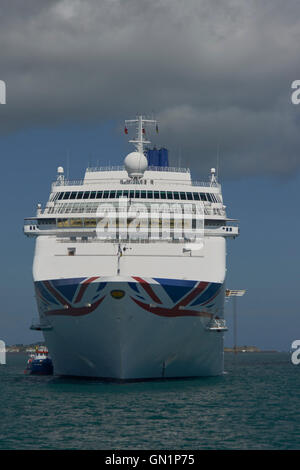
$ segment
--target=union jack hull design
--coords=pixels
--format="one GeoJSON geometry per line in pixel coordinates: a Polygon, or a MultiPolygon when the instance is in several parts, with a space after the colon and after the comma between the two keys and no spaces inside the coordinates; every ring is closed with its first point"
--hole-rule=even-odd
{"type": "Polygon", "coordinates": [[[167,317],[198,316],[213,318],[212,310],[214,309],[216,297],[220,294],[222,284],[197,281],[193,281],[153,278],[150,283],[148,280],[138,277],[133,277],[136,283],[129,283],[129,286],[134,293],[131,298],[135,303],[145,310],[157,315],[167,317]]]}
{"type": "MultiPolygon", "coordinates": [[[[143,310],[162,317],[175,317],[194,316],[212,318],[216,312],[216,299],[221,292],[222,284],[199,281],[153,278],[143,278],[135,276],[131,281],[121,281],[121,286],[134,304],[138,305],[143,310]]],[[[97,309],[117,282],[120,287],[120,281],[115,278],[110,281],[102,281],[100,277],[95,277],[39,281],[35,283],[36,295],[40,310],[47,316],[82,316],[90,314],[97,309]]]]}
{"type": "Polygon", "coordinates": [[[56,280],[49,280],[36,282],[35,287],[37,300],[42,312],[48,316],[58,315],[71,316],[82,316],[92,313],[101,304],[105,297],[102,291],[106,285],[106,282],[95,282],[100,277],[91,277],[87,278],[83,278],[56,280]]]}

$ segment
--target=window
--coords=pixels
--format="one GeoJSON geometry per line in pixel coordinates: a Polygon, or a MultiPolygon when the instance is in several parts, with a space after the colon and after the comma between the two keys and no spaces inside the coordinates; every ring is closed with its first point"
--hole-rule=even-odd
{"type": "Polygon", "coordinates": [[[161,199],[166,199],[166,192],[164,191],[163,190],[160,194],[161,199]]]}
{"type": "Polygon", "coordinates": [[[103,196],[103,191],[98,191],[97,194],[96,198],[97,197],[98,198],[102,198],[103,196]]]}
{"type": "Polygon", "coordinates": [[[167,199],[173,199],[173,193],[171,192],[167,192],[167,199]]]}
{"type": "Polygon", "coordinates": [[[104,191],[103,194],[103,198],[108,198],[109,194],[109,191],[104,191]]]}
{"type": "Polygon", "coordinates": [[[81,227],[83,226],[82,219],[78,218],[71,218],[69,222],[70,226],[73,227],[81,227]]]}
{"type": "Polygon", "coordinates": [[[204,193],[200,193],[201,202],[202,201],[206,201],[207,199],[206,198],[206,194],[204,193]]]}
{"type": "Polygon", "coordinates": [[[154,191],[154,197],[155,199],[159,199],[160,197],[159,191],[154,191]]]}
{"type": "Polygon", "coordinates": [[[141,198],[146,198],[146,191],[141,191],[141,198]]]}
{"type": "Polygon", "coordinates": [[[88,218],[84,219],[84,227],[91,227],[95,228],[96,226],[96,219],[94,218],[88,218]]]}
{"type": "Polygon", "coordinates": [[[70,199],[76,199],[77,192],[71,192],[70,199]]]}
{"type": "Polygon", "coordinates": [[[185,192],[181,192],[180,195],[180,199],[182,200],[186,200],[186,193],[185,192]]]}
{"type": "Polygon", "coordinates": [[[61,219],[57,219],[57,227],[60,228],[68,227],[69,225],[69,220],[66,218],[59,218],[61,219]]]}
{"type": "MultiPolygon", "coordinates": [[[[118,198],[122,197],[122,195],[123,191],[120,190],[116,192],[116,197],[118,198]]],[[[111,197],[113,197],[112,195],[111,197]]]]}
{"type": "Polygon", "coordinates": [[[192,193],[186,193],[187,195],[187,199],[189,200],[193,200],[193,196],[192,193]]]}
{"type": "Polygon", "coordinates": [[[96,191],[92,191],[90,195],[90,199],[95,199],[96,197],[96,191]]]}
{"type": "Polygon", "coordinates": [[[63,198],[64,200],[69,199],[70,193],[71,192],[65,192],[63,198]]]}
{"type": "Polygon", "coordinates": [[[152,199],[153,197],[153,191],[147,191],[147,198],[151,199],[150,198],[152,199]]]}
{"type": "Polygon", "coordinates": [[[110,198],[115,198],[116,196],[116,191],[110,191],[110,198]]]}
{"type": "Polygon", "coordinates": [[[84,199],[88,199],[90,194],[90,191],[86,191],[85,193],[84,191],[83,198],[84,199]]]}
{"type": "Polygon", "coordinates": [[[83,192],[81,191],[77,193],[77,199],[82,199],[83,197],[83,192]]]}
{"type": "Polygon", "coordinates": [[[40,225],[44,224],[48,225],[46,224],[51,224],[55,223],[55,219],[48,218],[46,219],[37,219],[37,223],[40,225]]]}
{"type": "Polygon", "coordinates": [[[210,193],[206,193],[206,196],[209,202],[213,202],[212,198],[210,193]]]}
{"type": "Polygon", "coordinates": [[[194,199],[195,200],[200,200],[200,198],[199,193],[193,193],[194,199]]]}
{"type": "Polygon", "coordinates": [[[76,248],[71,247],[73,248],[68,248],[68,256],[74,256],[76,252],[76,248]]]}
{"type": "Polygon", "coordinates": [[[63,192],[59,194],[58,199],[59,200],[63,199],[64,193],[63,192]]]}

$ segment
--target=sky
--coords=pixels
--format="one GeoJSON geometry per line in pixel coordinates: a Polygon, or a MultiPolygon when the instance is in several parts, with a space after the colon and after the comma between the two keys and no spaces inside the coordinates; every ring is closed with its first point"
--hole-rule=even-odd
{"type": "MultiPolygon", "coordinates": [[[[248,289],[246,295],[238,301],[238,343],[272,349],[289,350],[292,341],[300,338],[299,296],[299,260],[300,107],[291,103],[292,82],[300,78],[300,5],[298,1],[191,0],[187,1],[103,0],[28,0],[2,1],[0,15],[0,38],[1,50],[0,79],[6,81],[7,103],[0,106],[0,154],[2,170],[1,201],[3,218],[1,234],[2,258],[0,274],[1,282],[0,338],[11,344],[40,340],[39,334],[29,330],[30,321],[36,314],[31,271],[34,242],[22,234],[23,218],[35,215],[37,202],[46,203],[57,166],[63,165],[70,178],[81,178],[87,165],[121,164],[130,149],[123,132],[124,122],[140,112],[159,119],[159,133],[153,141],[169,148],[171,165],[190,166],[194,180],[207,179],[212,166],[218,166],[228,215],[240,220],[241,236],[228,244],[227,287],[248,289]]],[[[226,304],[226,316],[230,329],[225,338],[225,345],[232,346],[232,305],[230,299],[226,304]]]]}

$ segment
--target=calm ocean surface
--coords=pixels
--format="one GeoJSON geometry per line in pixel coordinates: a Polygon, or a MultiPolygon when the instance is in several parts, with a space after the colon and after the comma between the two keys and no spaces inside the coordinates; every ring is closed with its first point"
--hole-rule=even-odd
{"type": "Polygon", "coordinates": [[[225,375],[218,378],[204,378],[185,380],[145,382],[121,384],[93,381],[31,376],[23,374],[27,357],[19,354],[7,354],[7,366],[0,365],[0,449],[79,449],[152,450],[243,449],[300,449],[300,366],[291,365],[289,353],[246,353],[236,355],[225,353],[225,375]]]}

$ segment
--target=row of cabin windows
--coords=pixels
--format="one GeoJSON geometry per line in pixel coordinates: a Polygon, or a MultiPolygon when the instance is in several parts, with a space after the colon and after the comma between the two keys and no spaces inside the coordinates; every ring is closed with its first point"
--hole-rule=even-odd
{"type": "Polygon", "coordinates": [[[170,191],[157,191],[135,190],[105,190],[103,191],[85,191],[63,192],[55,194],[53,200],[60,200],[101,199],[107,199],[123,197],[139,199],[139,198],[146,199],[159,199],[163,200],[167,199],[172,200],[188,200],[216,202],[221,202],[220,198],[213,193],[184,192],[170,191]]]}
{"type": "MultiPolygon", "coordinates": [[[[56,223],[57,228],[70,227],[96,227],[98,219],[94,218],[60,218],[56,219],[54,218],[52,219],[38,219],[38,225],[45,224],[50,224],[52,225],[56,223]]],[[[224,222],[205,221],[205,226],[212,225],[221,226],[224,222]]],[[[170,216],[170,225],[174,224],[174,219],[170,216]]],[[[162,223],[161,218],[158,218],[160,226],[162,223]]],[[[181,219],[177,222],[181,223],[182,221],[181,219]]],[[[193,224],[195,224],[195,220],[193,219],[193,224]]],[[[156,223],[157,218],[156,220],[152,223],[156,223]]],[[[34,228],[30,228],[31,231],[34,228]]],[[[118,226],[118,221],[116,223],[118,226]]]]}
{"type": "MultiPolygon", "coordinates": [[[[73,228],[82,227],[96,228],[99,221],[95,218],[87,219],[77,219],[57,219],[57,227],[60,228],[69,227],[73,228]]],[[[138,226],[142,228],[151,227],[157,228],[158,227],[163,227],[163,220],[160,218],[155,219],[142,221],[138,221],[138,226]]],[[[176,228],[183,227],[184,223],[183,218],[175,221],[172,217],[167,223],[167,227],[174,228],[176,225],[176,228]]],[[[107,224],[111,227],[119,228],[119,221],[116,219],[115,223],[107,224]]],[[[196,220],[191,218],[191,224],[193,228],[196,228],[196,220]]],[[[127,221],[127,226],[128,228],[133,221],[127,221]]],[[[121,228],[125,228],[124,227],[123,221],[121,228]]]]}

